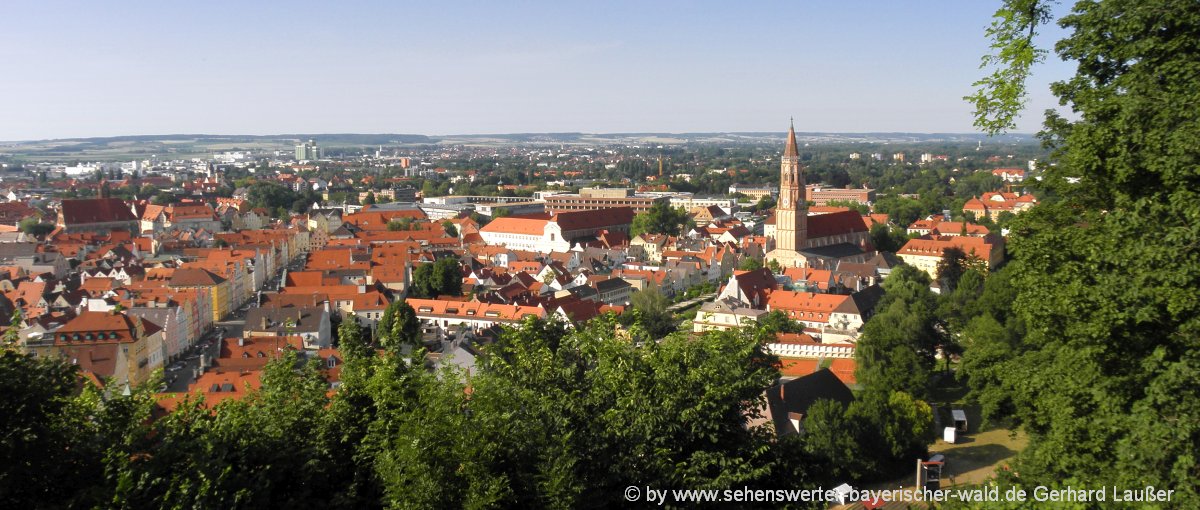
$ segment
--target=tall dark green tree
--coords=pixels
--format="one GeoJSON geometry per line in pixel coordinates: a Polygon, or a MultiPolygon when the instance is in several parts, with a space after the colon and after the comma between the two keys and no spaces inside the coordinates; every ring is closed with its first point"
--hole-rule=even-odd
{"type": "MultiPolygon", "coordinates": [[[[1030,442],[1017,461],[1022,480],[1032,485],[1070,478],[1092,485],[1172,487],[1182,502],[1200,498],[1196,453],[1200,448],[1200,399],[1195,398],[1195,381],[1200,372],[1200,303],[1195,289],[1200,280],[1200,110],[1193,107],[1200,98],[1200,13],[1192,2],[1101,0],[1079,2],[1058,22],[1069,34],[1054,47],[1060,57],[1078,63],[1074,77],[1052,85],[1052,90],[1073,113],[1072,120],[1048,112],[1044,139],[1056,151],[1041,180],[1045,201],[1014,219],[1011,250],[1014,261],[1015,310],[1029,329],[1006,354],[995,349],[972,369],[1012,402],[1008,415],[1030,432],[1030,442]]],[[[1024,74],[1032,50],[1027,38],[1048,15],[1046,1],[1009,0],[999,12],[991,32],[1001,68],[1016,70],[983,85],[979,112],[984,128],[1011,126],[1004,109],[1019,109],[1024,74]]],[[[994,324],[980,324],[978,336],[1003,337],[994,324]]]]}
{"type": "Polygon", "coordinates": [[[396,308],[388,338],[389,343],[384,346],[397,352],[401,346],[408,345],[415,348],[421,346],[421,337],[420,322],[414,309],[407,302],[399,301],[396,308]]]}
{"type": "Polygon", "coordinates": [[[937,279],[942,285],[943,292],[950,293],[954,291],[963,275],[967,269],[967,256],[961,249],[954,247],[944,249],[943,254],[937,265],[937,279]]]}
{"type": "Polygon", "coordinates": [[[363,358],[371,355],[371,349],[368,339],[363,338],[363,332],[355,316],[351,314],[347,314],[342,320],[337,332],[339,352],[348,358],[363,358]]]}
{"type": "Polygon", "coordinates": [[[939,349],[949,341],[940,325],[935,312],[937,305],[936,297],[929,288],[930,280],[924,272],[911,266],[902,265],[895,268],[882,284],[886,294],[877,305],[875,315],[865,323],[855,354],[858,364],[857,379],[866,386],[886,393],[901,391],[920,399],[927,398],[931,372],[939,349]]]}
{"type": "Polygon", "coordinates": [[[874,224],[869,231],[870,238],[872,243],[877,250],[894,253],[900,250],[908,239],[903,230],[898,228],[894,229],[884,224],[874,224]]]}
{"type": "Polygon", "coordinates": [[[436,289],[437,296],[443,295],[458,296],[462,295],[462,269],[457,259],[451,258],[442,258],[433,263],[432,280],[432,284],[436,289]]]}

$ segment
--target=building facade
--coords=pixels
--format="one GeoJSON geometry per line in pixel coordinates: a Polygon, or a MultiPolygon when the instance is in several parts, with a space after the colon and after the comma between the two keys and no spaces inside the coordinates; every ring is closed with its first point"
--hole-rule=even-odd
{"type": "Polygon", "coordinates": [[[804,195],[805,185],[805,176],[800,164],[794,126],[790,126],[785,150],[781,160],[781,180],[779,197],[775,213],[776,227],[775,235],[776,249],[766,255],[769,260],[773,260],[785,267],[796,267],[802,265],[806,259],[798,252],[806,246],[807,240],[808,210],[804,195]]]}

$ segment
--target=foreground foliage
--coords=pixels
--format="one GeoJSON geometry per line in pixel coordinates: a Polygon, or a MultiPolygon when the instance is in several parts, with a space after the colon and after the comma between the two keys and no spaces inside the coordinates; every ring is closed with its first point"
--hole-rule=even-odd
{"type": "Polygon", "coordinates": [[[603,508],[623,505],[623,490],[630,485],[670,488],[792,487],[824,482],[831,475],[822,457],[807,453],[797,437],[777,439],[765,426],[745,427],[746,419],[758,416],[764,402],[763,391],[779,376],[773,359],[763,352],[753,330],[709,335],[696,339],[676,335],[655,343],[639,324],[618,338],[614,316],[592,320],[584,331],[571,331],[557,323],[530,319],[519,329],[509,330],[479,358],[477,373],[465,374],[453,368],[428,369],[420,348],[411,356],[364,348],[360,330],[343,324],[339,340],[346,348],[339,391],[330,392],[318,360],[306,361],[292,353],[271,362],[264,372],[262,390],[213,406],[191,396],[169,414],[152,421],[153,396],[145,393],[101,399],[95,390],[76,391],[75,367],[6,352],[0,360],[5,428],[0,496],[5,505],[31,508],[53,506],[160,508],[443,508],[464,507],[603,508]]]}
{"type": "MultiPolygon", "coordinates": [[[[1071,107],[1079,120],[1070,121],[1049,113],[1045,138],[1055,150],[1056,165],[1045,170],[1043,195],[1049,199],[1013,221],[1013,318],[1000,316],[982,317],[968,323],[972,343],[966,353],[974,391],[992,418],[1012,419],[1030,433],[1030,443],[1017,462],[1021,482],[1036,485],[1071,479],[1092,486],[1175,488],[1177,501],[1195,501],[1200,495],[1200,402],[1195,389],[1200,370],[1200,179],[1200,115],[1195,107],[1200,96],[1200,13],[1194,2],[1106,0],[1078,2],[1060,24],[1071,33],[1055,47],[1061,57],[1079,62],[1076,76],[1051,86],[1064,105],[1071,107]]],[[[1014,11],[1042,13],[1046,2],[1010,0],[999,14],[1004,33],[1033,32],[1040,16],[1013,16],[1014,11]]],[[[1011,50],[1028,56],[1027,48],[1011,50]]],[[[1006,87],[1023,86],[1016,79],[1006,87]]]]}

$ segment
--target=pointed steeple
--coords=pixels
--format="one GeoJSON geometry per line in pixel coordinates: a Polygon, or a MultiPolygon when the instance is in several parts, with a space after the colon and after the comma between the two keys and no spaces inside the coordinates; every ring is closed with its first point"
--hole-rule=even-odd
{"type": "Polygon", "coordinates": [[[783,156],[786,157],[799,157],[795,132],[794,129],[794,122],[790,118],[790,123],[787,142],[783,156]]]}

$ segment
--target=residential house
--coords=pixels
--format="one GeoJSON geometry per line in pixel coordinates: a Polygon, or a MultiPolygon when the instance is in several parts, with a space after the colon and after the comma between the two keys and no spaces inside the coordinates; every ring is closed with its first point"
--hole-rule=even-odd
{"type": "Polygon", "coordinates": [[[118,387],[136,385],[147,381],[151,373],[162,366],[164,361],[163,338],[162,330],[156,325],[120,312],[101,312],[85,311],[53,332],[55,353],[80,367],[82,371],[93,374],[102,381],[109,380],[118,387]]]}
{"type": "Polygon", "coordinates": [[[243,334],[243,338],[285,336],[298,336],[302,338],[305,349],[311,350],[329,348],[332,340],[330,313],[322,307],[302,306],[300,307],[261,307],[251,308],[247,313],[243,334]]]}

